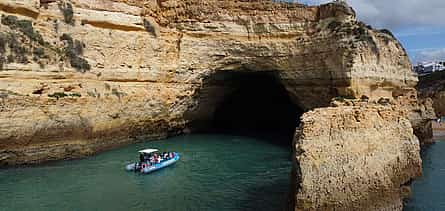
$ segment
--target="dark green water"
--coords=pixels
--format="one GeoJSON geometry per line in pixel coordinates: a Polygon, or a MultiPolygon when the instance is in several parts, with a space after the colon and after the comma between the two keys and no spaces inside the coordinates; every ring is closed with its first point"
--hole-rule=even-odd
{"type": "Polygon", "coordinates": [[[172,138],[167,140],[142,143],[103,153],[96,156],[80,160],[58,162],[37,167],[0,170],[0,210],[164,210],[283,210],[287,205],[291,164],[289,146],[277,145],[261,139],[232,136],[212,135],[191,135],[172,138]],[[141,175],[124,171],[124,166],[132,160],[138,160],[137,150],[152,147],[162,150],[171,150],[178,151],[181,155],[180,161],[173,166],[148,175],[141,175]]]}
{"type": "Polygon", "coordinates": [[[423,170],[423,177],[416,179],[413,183],[412,188],[413,194],[405,206],[405,211],[434,211],[445,210],[445,139],[444,141],[440,141],[422,150],[423,170]]]}

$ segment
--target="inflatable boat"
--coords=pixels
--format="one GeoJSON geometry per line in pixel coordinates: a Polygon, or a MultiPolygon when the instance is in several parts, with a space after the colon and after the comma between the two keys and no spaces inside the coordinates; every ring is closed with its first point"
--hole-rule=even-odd
{"type": "Polygon", "coordinates": [[[158,153],[158,149],[145,149],[139,151],[140,155],[140,162],[131,163],[126,166],[126,170],[129,171],[139,172],[142,173],[147,174],[172,165],[178,161],[180,157],[178,152],[169,152],[168,151],[167,156],[163,156],[164,153],[158,153]]]}

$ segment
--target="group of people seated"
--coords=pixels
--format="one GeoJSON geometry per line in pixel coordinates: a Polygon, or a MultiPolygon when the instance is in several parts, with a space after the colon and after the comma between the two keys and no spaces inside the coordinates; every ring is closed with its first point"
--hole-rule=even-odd
{"type": "Polygon", "coordinates": [[[161,163],[163,161],[172,159],[175,156],[173,152],[164,152],[162,153],[143,154],[140,154],[140,162],[141,164],[144,163],[150,166],[157,163],[161,163]]]}

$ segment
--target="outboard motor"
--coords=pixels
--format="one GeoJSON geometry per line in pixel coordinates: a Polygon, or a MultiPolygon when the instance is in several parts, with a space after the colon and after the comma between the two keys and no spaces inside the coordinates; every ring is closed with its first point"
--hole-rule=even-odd
{"type": "Polygon", "coordinates": [[[134,166],[134,172],[138,172],[137,171],[139,164],[137,161],[134,166]]]}

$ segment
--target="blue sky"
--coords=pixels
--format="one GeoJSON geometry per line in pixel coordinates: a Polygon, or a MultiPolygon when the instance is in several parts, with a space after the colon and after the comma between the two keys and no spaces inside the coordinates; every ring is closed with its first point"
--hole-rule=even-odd
{"type": "MultiPolygon", "coordinates": [[[[407,51],[413,63],[421,61],[438,60],[445,60],[445,0],[347,0],[348,3],[356,10],[359,20],[371,25],[376,28],[385,28],[390,29],[401,42],[407,51]]],[[[329,2],[332,0],[294,0],[292,1],[313,5],[329,2]]]]}

